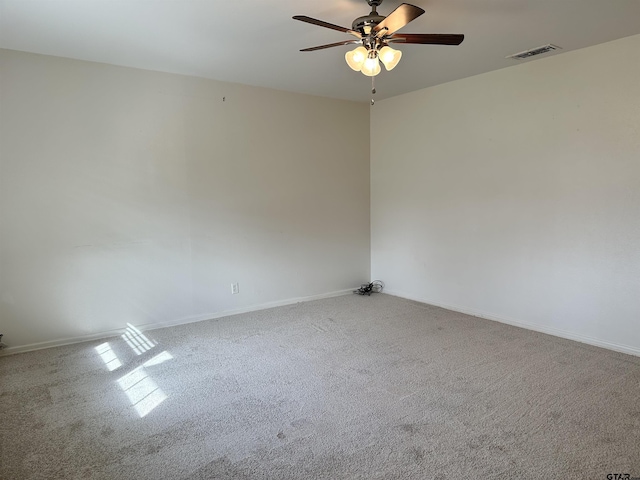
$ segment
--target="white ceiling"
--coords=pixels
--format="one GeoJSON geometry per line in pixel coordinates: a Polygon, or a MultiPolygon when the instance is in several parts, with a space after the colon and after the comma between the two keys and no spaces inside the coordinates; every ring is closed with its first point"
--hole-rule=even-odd
{"type": "MultiPolygon", "coordinates": [[[[349,69],[344,60],[344,53],[353,47],[346,46],[302,54],[298,49],[350,39],[347,34],[292,20],[293,15],[306,15],[350,28],[353,18],[368,14],[370,9],[364,0],[0,0],[0,47],[4,48],[190,75],[330,97],[363,101],[370,100],[370,79],[349,69]]],[[[407,33],[464,33],[467,37],[461,46],[402,45],[403,57],[395,71],[383,73],[376,78],[379,99],[513,65],[518,61],[505,59],[507,55],[550,43],[562,46],[560,53],[640,33],[640,0],[407,0],[428,12],[400,31],[407,33]]],[[[402,2],[398,0],[385,0],[378,11],[386,16],[402,2]]]]}

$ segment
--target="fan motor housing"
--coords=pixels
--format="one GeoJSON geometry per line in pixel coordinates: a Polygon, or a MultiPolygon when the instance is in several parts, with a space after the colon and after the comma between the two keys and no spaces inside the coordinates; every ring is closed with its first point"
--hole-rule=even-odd
{"type": "Polygon", "coordinates": [[[352,24],[352,29],[357,31],[363,34],[369,34],[370,29],[374,27],[384,20],[386,17],[377,14],[372,12],[371,14],[365,16],[359,17],[354,20],[352,24]]]}

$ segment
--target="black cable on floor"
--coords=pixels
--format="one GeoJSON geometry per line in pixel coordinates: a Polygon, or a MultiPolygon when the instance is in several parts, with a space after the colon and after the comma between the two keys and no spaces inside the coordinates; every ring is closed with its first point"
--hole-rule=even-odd
{"type": "Polygon", "coordinates": [[[373,293],[381,293],[384,287],[384,283],[380,280],[376,280],[368,284],[362,284],[361,287],[353,292],[360,295],[366,295],[370,296],[372,292],[373,293]]]}

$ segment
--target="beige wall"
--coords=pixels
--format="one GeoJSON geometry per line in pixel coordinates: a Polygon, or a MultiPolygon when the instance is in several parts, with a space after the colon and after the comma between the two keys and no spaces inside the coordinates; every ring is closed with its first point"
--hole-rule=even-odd
{"type": "Polygon", "coordinates": [[[621,40],[528,63],[377,102],[371,115],[372,225],[372,277],[385,280],[389,291],[404,296],[640,355],[640,55],[640,35],[621,40]]]}
{"type": "Polygon", "coordinates": [[[369,277],[369,146],[371,150],[371,276],[383,279],[391,293],[633,353],[640,353],[640,140],[640,35],[381,101],[371,111],[371,145],[367,126],[368,106],[201,79],[0,50],[0,331],[11,346],[18,347],[116,331],[126,324],[157,325],[199,319],[349,289],[369,277]],[[240,295],[230,295],[230,282],[240,283],[240,295]]]}
{"type": "Polygon", "coordinates": [[[123,328],[127,322],[137,325],[172,323],[349,289],[369,278],[369,138],[367,105],[180,76],[17,52],[0,49],[0,329],[6,343],[14,347],[97,334],[123,328]],[[230,283],[239,282],[240,294],[231,296],[230,283]]]}

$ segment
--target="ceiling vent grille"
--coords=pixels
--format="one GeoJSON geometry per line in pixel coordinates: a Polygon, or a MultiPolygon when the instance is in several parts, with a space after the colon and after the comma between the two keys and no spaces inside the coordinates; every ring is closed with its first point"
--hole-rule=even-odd
{"type": "Polygon", "coordinates": [[[552,51],[562,49],[556,45],[548,44],[543,46],[535,48],[504,57],[510,59],[515,59],[519,60],[546,53],[552,51]]]}

